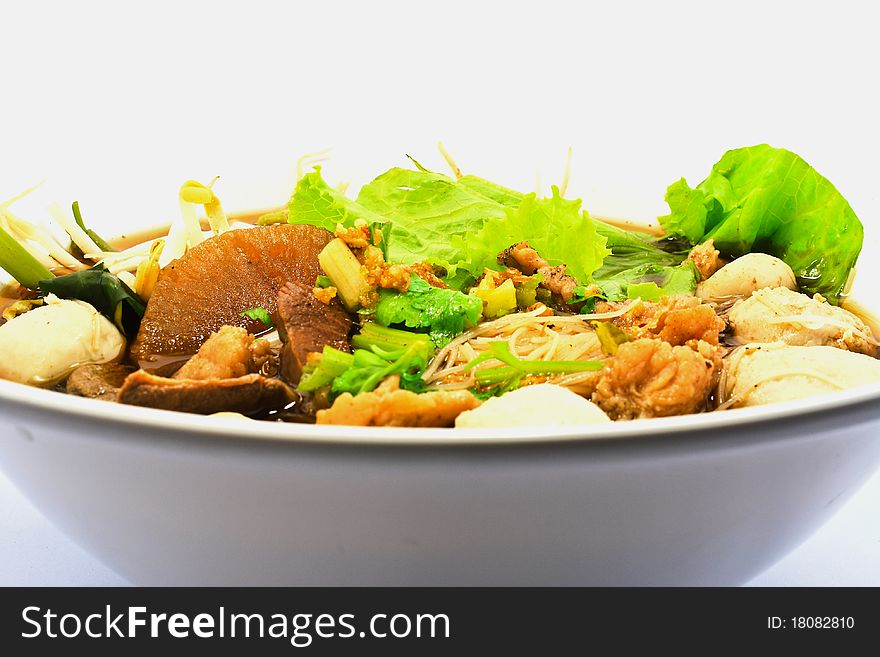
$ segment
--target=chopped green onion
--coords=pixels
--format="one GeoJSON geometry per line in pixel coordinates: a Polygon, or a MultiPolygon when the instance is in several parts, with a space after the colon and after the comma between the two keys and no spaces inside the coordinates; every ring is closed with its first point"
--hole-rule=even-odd
{"type": "Polygon", "coordinates": [[[599,371],[605,364],[601,361],[580,360],[562,361],[523,360],[517,357],[511,352],[507,342],[497,341],[489,344],[489,350],[469,363],[464,369],[469,370],[480,364],[489,360],[499,360],[507,366],[485,369],[476,372],[475,379],[480,385],[493,385],[506,383],[509,390],[518,386],[522,378],[527,375],[560,374],[588,371],[599,371]]]}
{"type": "Polygon", "coordinates": [[[72,205],[72,210],[76,223],[95,243],[103,252],[116,252],[117,250],[95,232],[85,226],[81,213],[78,201],[74,201],[72,205]]]}
{"type": "Polygon", "coordinates": [[[271,329],[274,328],[274,323],[268,311],[262,307],[256,307],[240,313],[238,315],[262,322],[266,326],[271,329]]]}
{"type": "Polygon", "coordinates": [[[0,267],[4,270],[23,286],[30,289],[37,289],[39,281],[52,278],[52,272],[27,251],[23,246],[0,226],[0,267]]]}

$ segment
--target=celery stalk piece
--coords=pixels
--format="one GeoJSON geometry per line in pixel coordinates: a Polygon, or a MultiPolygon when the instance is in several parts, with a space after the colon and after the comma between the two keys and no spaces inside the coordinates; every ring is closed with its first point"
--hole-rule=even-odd
{"type": "Polygon", "coordinates": [[[53,278],[52,272],[34,257],[5,230],[0,227],[0,266],[22,285],[30,289],[37,289],[39,281],[53,278]]]}
{"type": "Polygon", "coordinates": [[[331,347],[325,346],[320,356],[312,354],[304,369],[303,374],[298,385],[298,389],[305,392],[314,391],[331,384],[333,380],[354,365],[354,356],[331,347]]]}
{"type": "Polygon", "coordinates": [[[427,360],[435,350],[428,334],[402,330],[386,327],[374,322],[365,322],[361,328],[360,332],[352,337],[352,346],[356,348],[369,349],[376,347],[384,351],[391,351],[416,346],[420,354],[427,360]]]}
{"type": "Polygon", "coordinates": [[[339,296],[346,308],[350,311],[356,310],[360,305],[360,297],[371,289],[361,269],[360,263],[343,240],[336,238],[327,244],[318,256],[319,263],[325,274],[330,278],[337,289],[339,296]]]}

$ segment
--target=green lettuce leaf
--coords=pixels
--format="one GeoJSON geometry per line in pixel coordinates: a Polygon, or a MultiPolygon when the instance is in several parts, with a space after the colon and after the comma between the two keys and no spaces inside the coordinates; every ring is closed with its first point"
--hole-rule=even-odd
{"type": "Polygon", "coordinates": [[[380,291],[379,301],[375,309],[375,321],[384,326],[401,324],[410,328],[427,329],[434,344],[439,347],[449,342],[452,338],[478,323],[482,314],[483,302],[477,297],[466,295],[454,290],[433,287],[416,275],[411,275],[409,291],[401,292],[384,289],[380,291]]]}
{"type": "Polygon", "coordinates": [[[535,194],[526,195],[516,209],[506,208],[504,215],[488,218],[479,231],[468,235],[453,237],[452,242],[466,253],[466,260],[459,264],[476,277],[486,268],[498,269],[497,257],[500,252],[517,242],[526,241],[545,259],[552,265],[567,264],[567,273],[582,283],[590,282],[593,271],[598,269],[609,252],[605,247],[606,240],[597,233],[595,225],[587,213],[581,211],[581,200],[565,200],[560,196],[558,188],[554,186],[551,198],[538,199],[535,194]]]}
{"type": "Polygon", "coordinates": [[[694,294],[699,278],[699,274],[692,262],[688,260],[677,266],[663,266],[652,264],[644,264],[618,273],[598,283],[608,301],[620,301],[629,298],[640,298],[650,301],[657,301],[662,296],[681,294],[694,294]]]}
{"type": "Polygon", "coordinates": [[[352,226],[357,219],[363,219],[370,224],[381,223],[384,219],[348,198],[342,193],[330,187],[321,177],[321,166],[316,166],[313,171],[304,175],[298,182],[288,204],[288,222],[294,224],[311,224],[333,232],[338,224],[348,227],[352,226]]]}
{"type": "Polygon", "coordinates": [[[499,252],[517,242],[527,239],[550,264],[568,264],[568,273],[586,285],[594,279],[598,282],[640,265],[677,266],[686,255],[686,251],[671,253],[659,248],[650,238],[593,220],[580,207],[580,202],[561,199],[556,191],[551,199],[537,199],[534,194],[526,195],[475,176],[465,176],[458,180],[420,167],[416,170],[393,168],[364,186],[355,202],[328,186],[317,168],[299,181],[289,204],[289,222],[310,223],[333,231],[338,223],[348,226],[359,218],[382,226],[384,253],[389,262],[408,264],[425,261],[446,268],[446,282],[455,289],[464,289],[487,268],[500,269],[496,259],[499,252]]]}
{"type": "Polygon", "coordinates": [[[444,175],[428,171],[392,168],[362,188],[357,198],[358,204],[391,222],[392,226],[388,240],[387,257],[390,262],[408,264],[425,261],[442,266],[453,276],[464,257],[461,247],[452,244],[451,237],[465,235],[479,229],[487,218],[503,216],[504,208],[495,201],[462,183],[444,175]]]}
{"type": "Polygon", "coordinates": [[[472,192],[506,207],[515,207],[520,204],[524,196],[524,194],[489,181],[475,176],[468,175],[462,177],[457,181],[459,185],[472,192]]]}
{"type": "Polygon", "coordinates": [[[715,245],[723,254],[736,256],[755,251],[765,252],[780,258],[792,267],[801,290],[808,294],[820,293],[833,303],[838,303],[862,246],[864,228],[849,204],[832,184],[795,153],[763,144],[729,151],[713,167],[708,177],[692,190],[683,179],[669,186],[666,197],[671,213],[658,219],[669,234],[682,236],[695,243],[714,238],[715,245]]]}
{"type": "Polygon", "coordinates": [[[598,283],[626,270],[649,264],[661,267],[665,266],[669,267],[679,265],[687,256],[691,248],[668,243],[658,242],[645,233],[627,230],[596,220],[595,224],[597,232],[606,239],[606,246],[611,252],[603,261],[602,265],[594,274],[594,280],[598,283]],[[661,248],[660,243],[665,247],[672,247],[672,251],[661,248]]]}

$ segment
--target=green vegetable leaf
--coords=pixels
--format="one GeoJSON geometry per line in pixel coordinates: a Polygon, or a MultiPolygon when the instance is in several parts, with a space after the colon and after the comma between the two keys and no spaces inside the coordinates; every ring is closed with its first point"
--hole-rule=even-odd
{"type": "Polygon", "coordinates": [[[264,308],[259,306],[240,313],[241,316],[262,322],[268,328],[274,328],[274,323],[268,311],[264,308]]]}
{"type": "Polygon", "coordinates": [[[354,364],[354,355],[329,346],[325,345],[321,354],[311,353],[308,358],[297,387],[302,392],[312,392],[331,385],[334,379],[340,376],[354,364]]]}
{"type": "Polygon", "coordinates": [[[354,341],[355,345],[364,345],[350,354],[325,345],[321,356],[311,355],[298,386],[299,390],[308,392],[329,386],[332,398],[344,392],[355,395],[375,389],[384,379],[395,374],[400,377],[400,388],[416,392],[423,392],[427,386],[421,376],[434,350],[427,336],[383,327],[368,323],[354,341]]]}
{"type": "Polygon", "coordinates": [[[468,175],[462,177],[457,181],[459,185],[472,192],[501,205],[507,207],[516,207],[521,203],[524,196],[522,193],[510,189],[484,179],[468,175]]]}
{"type": "Polygon", "coordinates": [[[392,168],[362,188],[357,198],[359,205],[392,222],[386,253],[389,262],[408,264],[425,261],[442,266],[454,277],[457,273],[457,266],[466,256],[460,245],[454,245],[451,241],[452,236],[469,234],[479,229],[487,218],[504,216],[504,208],[496,201],[467,186],[444,175],[428,171],[392,168]]]}
{"type": "Polygon", "coordinates": [[[792,267],[801,290],[809,294],[820,293],[833,303],[838,303],[862,246],[863,228],[849,204],[831,183],[795,153],[763,144],[729,151],[713,167],[708,177],[692,190],[683,179],[673,183],[666,192],[671,214],[658,218],[669,234],[684,236],[692,242],[714,239],[715,246],[724,254],[736,256],[755,251],[765,252],[780,258],[792,267]]]}
{"type": "Polygon", "coordinates": [[[707,231],[706,223],[707,219],[706,194],[702,191],[690,188],[685,179],[682,178],[667,188],[665,199],[671,210],[671,214],[659,219],[667,233],[683,237],[693,244],[699,243],[707,231]]]}
{"type": "Polygon", "coordinates": [[[352,226],[357,219],[363,219],[371,224],[384,222],[384,219],[329,186],[321,177],[321,166],[316,166],[313,171],[306,174],[299,180],[288,204],[288,222],[292,224],[311,224],[334,232],[338,224],[348,227],[352,226]]]}
{"type": "Polygon", "coordinates": [[[412,328],[423,328],[428,330],[430,338],[438,347],[447,343],[454,337],[479,322],[484,304],[480,298],[467,295],[451,289],[444,289],[433,287],[416,275],[411,275],[409,288],[405,293],[381,289],[378,303],[375,309],[375,318],[378,323],[385,326],[400,324],[412,328]]]}
{"type": "Polygon", "coordinates": [[[686,246],[668,251],[670,244],[653,240],[646,234],[631,230],[627,230],[596,220],[595,225],[597,232],[606,239],[606,247],[612,251],[604,260],[601,267],[593,274],[594,281],[599,282],[625,270],[648,264],[659,266],[676,266],[687,257],[689,250],[686,246]]]}
{"type": "Polygon", "coordinates": [[[400,388],[414,392],[423,392],[426,386],[420,375],[428,364],[419,347],[415,345],[408,348],[391,351],[356,349],[352,366],[334,380],[331,386],[331,391],[334,396],[346,392],[355,395],[375,389],[383,380],[395,374],[400,375],[400,388]]]}
{"type": "Polygon", "coordinates": [[[619,301],[627,299],[640,298],[650,301],[656,301],[663,296],[681,294],[694,294],[699,277],[698,271],[690,260],[674,267],[646,264],[620,272],[598,283],[606,299],[610,301],[619,301]]]}
{"type": "Polygon", "coordinates": [[[99,264],[90,269],[39,281],[38,289],[45,294],[52,293],[61,298],[76,299],[89,303],[109,319],[130,339],[135,337],[146,307],[140,297],[115,275],[99,264]]]}
{"type": "Polygon", "coordinates": [[[479,231],[464,237],[454,237],[452,242],[467,254],[467,261],[462,265],[475,276],[482,272],[484,268],[498,268],[497,257],[500,252],[518,242],[526,241],[545,259],[552,265],[565,264],[567,273],[582,283],[590,282],[592,273],[598,269],[609,252],[605,246],[606,240],[598,234],[593,221],[586,212],[581,212],[581,200],[565,200],[560,196],[558,188],[554,186],[551,198],[537,199],[534,193],[525,196],[517,209],[507,208],[503,216],[497,216],[487,219],[479,231]]]}

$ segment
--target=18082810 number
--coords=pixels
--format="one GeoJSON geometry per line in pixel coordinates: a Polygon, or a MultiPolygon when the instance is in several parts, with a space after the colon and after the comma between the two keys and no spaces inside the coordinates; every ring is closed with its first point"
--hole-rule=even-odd
{"type": "Polygon", "coordinates": [[[853,629],[855,624],[854,617],[850,616],[796,616],[785,618],[770,615],[767,619],[767,625],[768,629],[853,629]]]}
{"type": "Polygon", "coordinates": [[[790,617],[791,627],[797,629],[852,629],[854,626],[854,617],[849,616],[843,617],[832,616],[816,617],[808,616],[790,617]]]}

